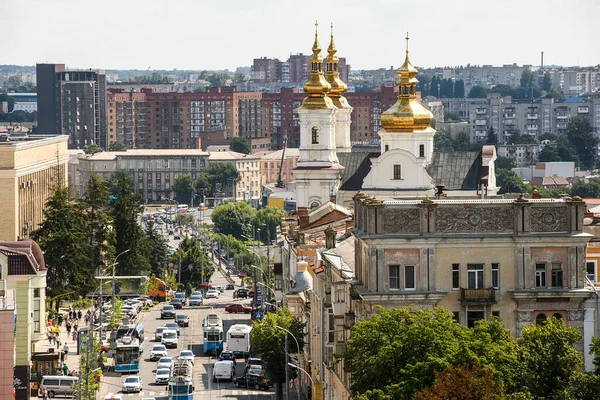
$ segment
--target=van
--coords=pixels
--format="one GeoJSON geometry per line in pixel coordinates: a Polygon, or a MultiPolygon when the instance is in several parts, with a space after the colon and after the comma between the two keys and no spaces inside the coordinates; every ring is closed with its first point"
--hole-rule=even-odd
{"type": "Polygon", "coordinates": [[[177,332],[174,330],[167,329],[162,332],[161,342],[164,346],[168,348],[171,347],[175,347],[176,348],[178,343],[177,336],[177,332]]]}
{"type": "Polygon", "coordinates": [[[234,365],[233,361],[229,360],[219,361],[215,362],[213,369],[213,382],[220,380],[227,380],[232,381],[235,373],[234,365]]]}
{"type": "Polygon", "coordinates": [[[40,389],[44,389],[47,391],[48,397],[52,398],[56,396],[71,397],[74,395],[76,385],[78,384],[78,377],[70,376],[43,376],[40,386],[40,389]]]}

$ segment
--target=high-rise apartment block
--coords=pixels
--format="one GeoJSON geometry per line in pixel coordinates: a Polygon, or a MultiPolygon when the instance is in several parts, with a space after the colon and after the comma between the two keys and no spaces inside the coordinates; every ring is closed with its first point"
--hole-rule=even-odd
{"type": "Polygon", "coordinates": [[[82,148],[86,145],[94,143],[104,148],[107,147],[106,102],[106,79],[104,73],[97,70],[66,70],[64,64],[37,64],[37,82],[39,130],[44,134],[63,134],[69,136],[68,146],[73,149],[82,148]]]}
{"type": "MultiPolygon", "coordinates": [[[[302,83],[307,80],[310,70],[310,56],[299,53],[300,54],[290,55],[287,61],[283,62],[278,59],[274,59],[265,57],[254,59],[252,69],[252,81],[255,83],[277,83],[275,82],[285,83],[289,82],[302,83]]],[[[347,63],[345,58],[339,58],[339,74],[342,81],[347,82],[349,74],[350,67],[347,63]]],[[[325,59],[324,64],[328,61],[325,59]]]]}
{"type": "Polygon", "coordinates": [[[559,69],[551,71],[553,88],[559,91],[566,96],[579,96],[585,93],[597,92],[600,91],[600,68],[594,67],[595,68],[577,69],[559,69]]]}
{"type": "Polygon", "coordinates": [[[121,89],[109,89],[107,96],[107,105],[108,145],[114,142],[119,142],[125,145],[128,149],[141,148],[147,148],[149,133],[149,115],[148,104],[145,93],[125,92],[121,89]]]}

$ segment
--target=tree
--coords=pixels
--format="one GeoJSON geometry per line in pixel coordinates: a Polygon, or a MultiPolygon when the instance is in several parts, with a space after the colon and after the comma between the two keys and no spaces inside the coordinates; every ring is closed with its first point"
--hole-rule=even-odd
{"type": "Polygon", "coordinates": [[[574,116],[569,119],[566,130],[566,136],[578,155],[580,162],[580,167],[584,169],[595,169],[598,158],[598,150],[599,140],[594,127],[593,127],[589,118],[585,116],[574,116]]]}
{"type": "Polygon", "coordinates": [[[564,161],[562,162],[570,161],[579,162],[579,158],[570,142],[564,135],[557,136],[555,141],[544,146],[538,157],[540,162],[557,162],[564,161]]]}
{"type": "Polygon", "coordinates": [[[575,374],[579,372],[583,365],[582,355],[575,348],[575,344],[583,338],[577,328],[567,327],[562,319],[550,318],[543,323],[522,328],[522,339],[520,339],[520,357],[523,369],[519,375],[521,387],[528,387],[534,397],[551,399],[558,398],[558,395],[568,388],[569,383],[575,374]]]}
{"type": "Polygon", "coordinates": [[[538,161],[541,162],[557,162],[562,161],[554,144],[548,144],[541,150],[538,156],[538,161]]]}
{"type": "Polygon", "coordinates": [[[118,261],[117,270],[119,275],[134,275],[149,271],[150,267],[148,260],[148,248],[145,234],[138,223],[138,217],[143,212],[143,207],[140,203],[141,196],[133,190],[133,183],[129,175],[124,170],[120,170],[114,173],[110,183],[111,193],[114,199],[110,205],[110,209],[113,220],[116,237],[115,254],[120,254],[127,250],[129,251],[120,256],[118,261]]]}
{"type": "MultiPolygon", "coordinates": [[[[279,307],[275,313],[269,313],[260,321],[254,323],[251,333],[252,343],[254,351],[260,355],[263,361],[264,368],[271,380],[277,387],[277,396],[280,400],[282,396],[282,384],[286,382],[286,376],[285,372],[287,368],[285,354],[297,354],[299,349],[302,353],[305,344],[304,331],[306,324],[295,318],[287,308],[279,307]],[[292,335],[281,329],[278,326],[290,331],[292,335]],[[287,349],[285,345],[286,334],[288,338],[287,349]]],[[[291,369],[291,377],[296,373],[295,369],[291,369]]]]}
{"type": "Polygon", "coordinates": [[[179,284],[185,287],[188,283],[194,286],[198,284],[202,281],[209,282],[212,272],[211,264],[206,249],[195,239],[186,236],[180,243],[179,247],[176,252],[171,255],[171,262],[181,268],[181,271],[179,284]]]}
{"type": "Polygon", "coordinates": [[[230,146],[231,150],[240,153],[246,154],[250,154],[251,152],[251,147],[248,139],[244,137],[233,137],[231,140],[230,146]]]}
{"type": "Polygon", "coordinates": [[[254,219],[256,211],[245,202],[237,202],[219,206],[212,212],[211,216],[214,226],[214,232],[226,235],[231,235],[238,239],[242,239],[243,235],[249,236],[253,233],[249,226],[254,219]]]}
{"type": "Polygon", "coordinates": [[[445,113],[444,118],[444,120],[449,122],[454,121],[461,121],[461,118],[459,113],[457,112],[451,111],[453,112],[449,112],[445,113]]]}
{"type": "Polygon", "coordinates": [[[148,259],[152,273],[156,276],[162,278],[164,277],[164,273],[168,265],[169,258],[168,253],[168,241],[163,235],[158,233],[153,227],[149,227],[146,231],[146,235],[149,247],[148,259]]]}
{"type": "Polygon", "coordinates": [[[488,93],[487,89],[481,86],[473,86],[469,92],[468,97],[471,98],[486,98],[488,93]]]}
{"type": "Polygon", "coordinates": [[[46,208],[43,212],[45,220],[40,224],[39,228],[31,233],[32,239],[36,241],[44,252],[44,257],[47,268],[47,287],[48,297],[55,297],[60,296],[73,299],[86,294],[95,287],[92,260],[92,249],[87,238],[87,234],[83,214],[77,205],[71,203],[68,194],[68,188],[62,187],[56,189],[46,204],[46,208]]]}
{"type": "Polygon", "coordinates": [[[93,155],[95,154],[103,151],[102,147],[94,143],[90,143],[92,144],[85,145],[83,149],[84,153],[87,154],[93,155]]]}
{"type": "Polygon", "coordinates": [[[534,86],[534,75],[532,71],[528,69],[524,69],[522,72],[520,80],[520,85],[521,87],[526,89],[530,88],[534,86]]]}
{"type": "Polygon", "coordinates": [[[552,79],[551,75],[549,71],[546,71],[543,76],[542,86],[542,90],[546,91],[547,92],[551,92],[552,90],[552,79]]]}
{"type": "Polygon", "coordinates": [[[500,194],[509,193],[524,193],[529,192],[528,188],[520,177],[516,173],[510,170],[501,169],[496,171],[496,178],[497,186],[501,188],[498,193],[500,194]]]}
{"type": "Polygon", "coordinates": [[[113,152],[120,151],[127,151],[127,147],[123,143],[116,141],[109,144],[109,151],[115,151],[113,152]]]}
{"type": "Polygon", "coordinates": [[[243,82],[247,79],[246,78],[245,74],[238,72],[236,72],[233,78],[233,81],[236,82],[243,82]]]}
{"type": "Polygon", "coordinates": [[[573,184],[570,190],[570,194],[573,196],[577,195],[583,198],[600,198],[600,183],[593,180],[587,183],[583,181],[579,181],[573,184]]]}
{"type": "Polygon", "coordinates": [[[216,87],[225,86],[228,80],[229,80],[229,76],[226,74],[219,73],[215,73],[211,75],[206,79],[210,82],[211,86],[212,87],[216,87]]]}
{"type": "Polygon", "coordinates": [[[516,165],[513,159],[508,157],[498,156],[495,162],[495,166],[496,170],[497,171],[501,169],[507,170],[511,170],[516,167],[516,165]]]}
{"type": "Polygon", "coordinates": [[[514,89],[509,85],[501,84],[499,84],[495,86],[490,90],[494,93],[498,93],[502,96],[514,96],[514,89]]]}
{"type": "Polygon", "coordinates": [[[194,182],[189,174],[181,174],[176,178],[172,187],[175,195],[175,200],[181,204],[186,204],[191,201],[194,193],[194,182]]]}
{"type": "Polygon", "coordinates": [[[434,150],[441,152],[449,152],[454,151],[454,144],[451,136],[447,135],[440,131],[437,131],[434,137],[434,150]]]}
{"type": "Polygon", "coordinates": [[[224,191],[229,186],[233,192],[233,182],[237,182],[240,178],[240,174],[233,163],[230,162],[226,163],[212,164],[205,169],[204,173],[201,173],[202,181],[198,182],[201,179],[199,178],[196,184],[196,193],[199,193],[201,188],[205,188],[204,194],[207,195],[212,196],[216,193],[224,191]]]}
{"type": "Polygon", "coordinates": [[[498,142],[498,138],[493,127],[491,125],[487,133],[486,144],[491,145],[496,145],[498,142]]]}
{"type": "Polygon", "coordinates": [[[462,80],[456,80],[454,86],[454,97],[457,98],[464,98],[465,96],[465,92],[464,81],[462,80]]]}
{"type": "Polygon", "coordinates": [[[266,243],[268,239],[273,240],[277,237],[276,231],[281,221],[282,211],[280,208],[268,206],[257,211],[254,217],[253,225],[260,228],[261,230],[259,235],[262,242],[266,243]],[[265,229],[265,225],[267,229],[265,229]]]}

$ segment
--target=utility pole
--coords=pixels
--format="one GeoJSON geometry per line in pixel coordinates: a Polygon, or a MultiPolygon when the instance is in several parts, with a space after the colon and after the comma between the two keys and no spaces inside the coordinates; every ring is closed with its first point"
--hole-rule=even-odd
{"type": "Polygon", "coordinates": [[[286,331],[285,338],[285,348],[286,368],[285,372],[286,380],[286,391],[285,389],[286,396],[286,400],[289,400],[289,363],[288,342],[288,335],[286,331]]]}

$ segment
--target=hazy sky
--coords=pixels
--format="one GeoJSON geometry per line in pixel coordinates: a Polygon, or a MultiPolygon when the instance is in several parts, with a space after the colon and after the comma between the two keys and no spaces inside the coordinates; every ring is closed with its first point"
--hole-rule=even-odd
{"type": "Polygon", "coordinates": [[[4,34],[0,44],[0,64],[32,65],[38,62],[66,63],[69,68],[136,69],[231,69],[251,65],[253,58],[266,57],[286,60],[290,53],[310,53],[313,41],[314,23],[318,19],[321,46],[325,50],[329,42],[329,25],[333,22],[339,57],[346,57],[353,69],[368,69],[401,65],[403,58],[405,32],[409,30],[411,61],[416,65],[425,67],[476,64],[498,65],[511,63],[540,65],[540,52],[544,51],[546,64],[571,65],[595,65],[600,63],[600,0],[259,0],[0,0],[0,25],[4,34]]]}

